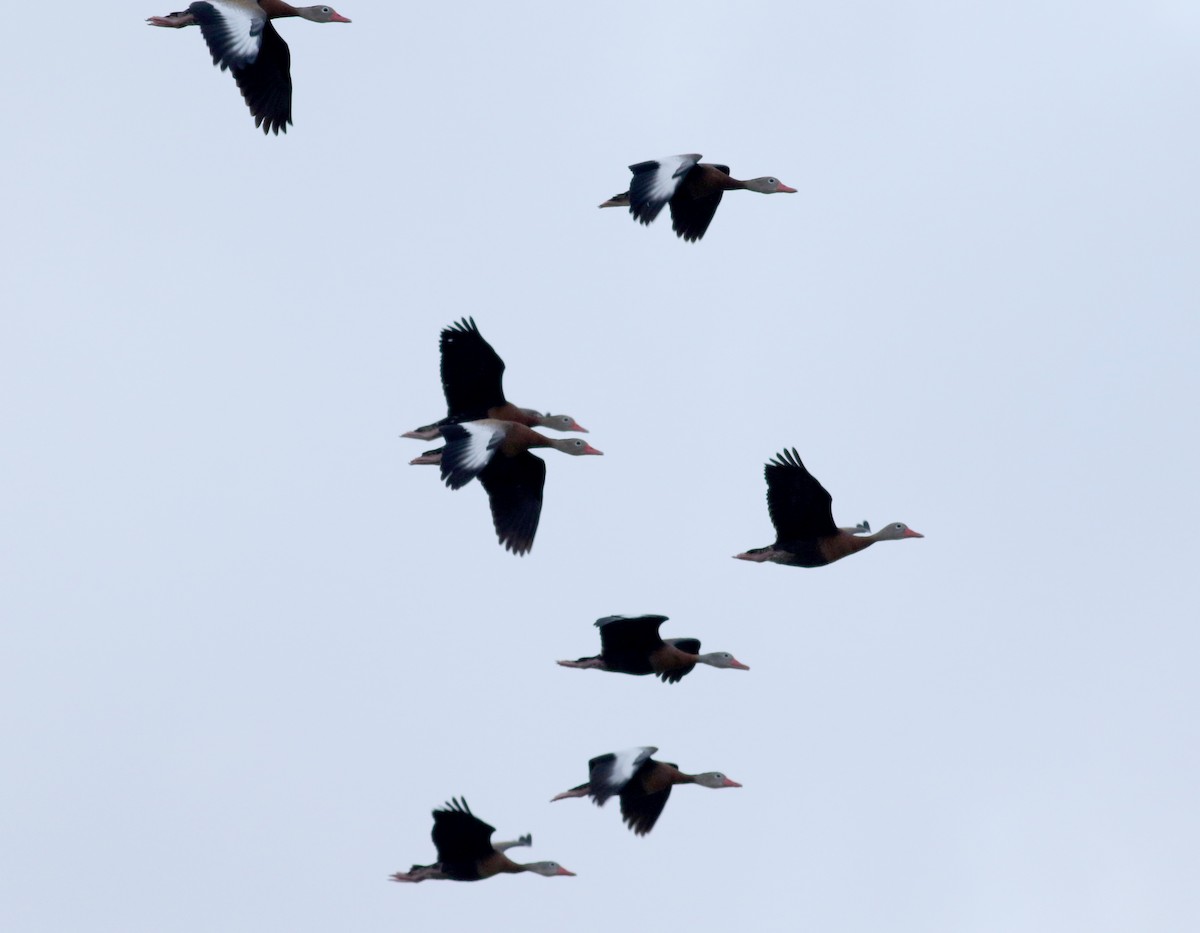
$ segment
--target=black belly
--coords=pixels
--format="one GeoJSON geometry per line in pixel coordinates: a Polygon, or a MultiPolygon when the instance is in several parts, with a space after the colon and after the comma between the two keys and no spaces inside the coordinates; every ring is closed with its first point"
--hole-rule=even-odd
{"type": "Polygon", "coordinates": [[[779,542],[775,545],[775,551],[779,555],[773,558],[775,562],[791,566],[810,567],[817,567],[827,565],[829,561],[822,552],[819,541],[810,539],[797,541],[779,542]]]}
{"type": "Polygon", "coordinates": [[[607,670],[634,675],[645,675],[654,673],[649,657],[643,653],[610,652],[602,654],[602,660],[607,670]]]}

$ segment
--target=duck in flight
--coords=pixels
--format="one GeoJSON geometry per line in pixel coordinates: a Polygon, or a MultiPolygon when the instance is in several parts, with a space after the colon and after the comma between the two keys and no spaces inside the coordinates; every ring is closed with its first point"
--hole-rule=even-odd
{"type": "Polygon", "coordinates": [[[769,562],[802,567],[820,567],[863,550],[878,541],[924,537],[903,523],[892,523],[872,535],[866,522],[852,528],[839,528],[834,521],[831,508],[832,497],[807,469],[794,449],[782,452],[766,464],[764,472],[768,488],[767,495],[769,513],[776,532],[776,542],[769,546],[752,549],[734,556],[738,559],[757,562],[769,562]]]}
{"type": "Polygon", "coordinates": [[[589,761],[589,781],[553,797],[551,802],[572,797],[589,796],[600,807],[612,796],[619,796],[622,819],[636,835],[644,835],[650,832],[661,815],[673,786],[680,784],[696,784],[710,788],[742,787],[718,771],[686,775],[674,764],[657,761],[650,757],[659,749],[655,747],[638,747],[596,757],[589,761]]]}
{"type": "Polygon", "coordinates": [[[405,433],[402,437],[427,440],[441,436],[443,425],[488,418],[514,422],[531,428],[546,427],[559,431],[589,433],[569,415],[542,414],[534,410],[515,406],[506,399],[503,389],[504,361],[482,336],[472,318],[465,318],[442,330],[440,337],[441,379],[448,410],[447,418],[405,433]]]}
{"type": "Polygon", "coordinates": [[[564,667],[609,671],[635,675],[654,674],[667,683],[676,683],[693,670],[696,664],[706,664],[719,669],[750,670],[727,651],[700,654],[701,641],[693,638],[673,638],[664,640],[659,634],[659,626],[669,618],[661,615],[645,615],[633,617],[615,615],[599,619],[594,624],[599,628],[602,648],[600,655],[557,662],[564,667]]]}
{"type": "Polygon", "coordinates": [[[183,11],[147,18],[148,24],[175,29],[198,24],[216,65],[231,72],[255,121],[265,134],[285,132],[292,121],[292,82],[290,72],[290,50],[273,26],[271,20],[288,17],[297,17],[319,23],[348,23],[352,22],[327,5],[296,7],[279,0],[206,0],[192,3],[183,11]]]}
{"type": "Polygon", "coordinates": [[[506,549],[521,557],[531,549],[540,519],[546,470],[545,462],[531,452],[532,448],[554,448],[571,455],[603,455],[601,451],[579,438],[549,438],[521,424],[490,419],[446,425],[441,428],[446,446],[413,459],[410,464],[439,464],[445,485],[457,490],[477,477],[487,493],[497,536],[506,549]]]}
{"type": "Polygon", "coordinates": [[[392,881],[418,883],[425,880],[446,879],[460,881],[478,881],[498,874],[532,872],[545,877],[575,875],[554,861],[515,863],[505,853],[509,848],[531,845],[531,837],[526,835],[515,841],[492,843],[491,838],[494,828],[473,815],[465,800],[453,799],[442,808],[433,810],[432,838],[437,852],[437,861],[430,865],[415,865],[407,872],[397,872],[390,876],[392,881]]]}
{"type": "Polygon", "coordinates": [[[748,190],[766,194],[793,193],[797,191],[770,175],[743,181],[732,177],[728,166],[700,162],[701,154],[684,154],[638,163],[628,167],[633,174],[629,190],[600,203],[599,207],[627,207],[634,218],[644,225],[650,224],[659,214],[664,206],[669,204],[675,233],[686,241],[696,242],[705,235],[725,191],[748,190]]]}

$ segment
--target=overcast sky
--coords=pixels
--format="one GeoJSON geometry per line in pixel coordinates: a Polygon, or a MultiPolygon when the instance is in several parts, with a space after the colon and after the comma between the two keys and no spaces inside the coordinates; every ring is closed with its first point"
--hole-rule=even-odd
{"type": "Polygon", "coordinates": [[[0,317],[0,744],[0,928],[25,933],[229,933],[491,929],[596,933],[643,921],[677,929],[905,933],[1119,933],[1200,929],[1196,431],[1200,11],[1184,0],[1092,2],[409,4],[343,0],[352,26],[281,23],[293,60],[295,128],[281,139],[257,133],[230,77],[213,68],[198,31],[147,28],[154,3],[59,19],[9,44],[1,64],[3,313],[0,317]],[[532,554],[519,560],[497,546],[482,489],[446,490],[400,433],[444,415],[436,355],[440,328],[468,314],[505,360],[511,400],[576,416],[603,459],[548,453],[544,514],[532,554]],[[730,555],[772,542],[761,466],[791,445],[832,493],[839,523],[904,521],[925,534],[814,571],[733,561],[730,555]],[[728,195],[702,243],[677,241],[665,214],[649,229],[595,205],[628,186],[628,163],[687,151],[800,189],[792,196],[728,195]],[[395,886],[387,874],[433,860],[430,810],[457,794],[505,838],[533,833],[520,859],[556,859],[579,876],[395,886]],[[724,770],[743,790],[677,789],[652,835],[634,838],[616,809],[549,797],[585,780],[590,756],[646,744],[687,771],[724,770]],[[554,665],[598,650],[596,617],[647,611],[671,616],[663,632],[733,652],[751,672],[700,669],[677,685],[554,665]]]}

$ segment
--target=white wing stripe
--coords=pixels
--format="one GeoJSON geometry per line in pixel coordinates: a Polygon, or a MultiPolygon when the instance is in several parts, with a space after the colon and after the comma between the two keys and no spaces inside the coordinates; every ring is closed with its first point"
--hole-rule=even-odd
{"type": "Polygon", "coordinates": [[[460,463],[463,468],[476,472],[482,469],[490,461],[492,454],[493,442],[499,440],[503,433],[500,429],[473,422],[467,422],[460,425],[468,432],[468,441],[461,458],[460,463]]]}
{"type": "Polygon", "coordinates": [[[614,753],[614,761],[611,774],[612,784],[622,787],[630,781],[641,764],[657,751],[657,747],[638,747],[614,753]]]}
{"type": "Polygon", "coordinates": [[[687,154],[667,157],[660,160],[658,169],[649,185],[649,197],[656,201],[669,201],[677,189],[684,174],[699,161],[700,156],[695,154],[687,154]]]}
{"type": "Polygon", "coordinates": [[[266,22],[266,15],[256,3],[251,10],[246,4],[221,0],[206,0],[217,15],[217,22],[213,24],[210,45],[215,57],[219,58],[222,67],[242,67],[255,61],[261,48],[263,28],[266,22]]]}

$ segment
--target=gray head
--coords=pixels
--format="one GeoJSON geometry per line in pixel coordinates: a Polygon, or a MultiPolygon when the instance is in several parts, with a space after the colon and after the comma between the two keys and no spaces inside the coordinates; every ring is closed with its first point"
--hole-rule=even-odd
{"type": "Polygon", "coordinates": [[[717,772],[707,772],[698,774],[692,776],[692,782],[708,788],[741,787],[742,785],[726,777],[723,773],[717,772]]]}
{"type": "Polygon", "coordinates": [[[727,652],[713,652],[705,654],[698,655],[696,659],[697,663],[704,663],[719,669],[730,669],[749,670],[750,668],[740,662],[731,654],[727,652]]]}
{"type": "Polygon", "coordinates": [[[590,433],[576,422],[570,415],[535,414],[536,424],[541,427],[545,427],[564,432],[571,432],[590,433]]]}
{"type": "Polygon", "coordinates": [[[602,455],[603,452],[596,449],[582,439],[568,438],[549,439],[548,445],[570,455],[602,455]]]}
{"type": "Polygon", "coordinates": [[[574,876],[576,874],[564,868],[557,863],[552,861],[544,861],[542,862],[527,863],[520,866],[525,870],[549,877],[556,876],[574,876]]]}
{"type": "Polygon", "coordinates": [[[905,538],[923,538],[923,535],[911,529],[905,523],[897,522],[886,526],[871,536],[873,540],[879,541],[884,540],[895,540],[905,538]]]}
{"type": "Polygon", "coordinates": [[[777,193],[796,193],[797,189],[792,188],[784,184],[776,178],[767,176],[747,180],[742,183],[744,189],[766,194],[777,193]]]}
{"type": "Polygon", "coordinates": [[[331,7],[324,5],[315,5],[296,8],[296,15],[307,20],[320,23],[337,22],[350,24],[351,20],[339,14],[331,7]]]}

